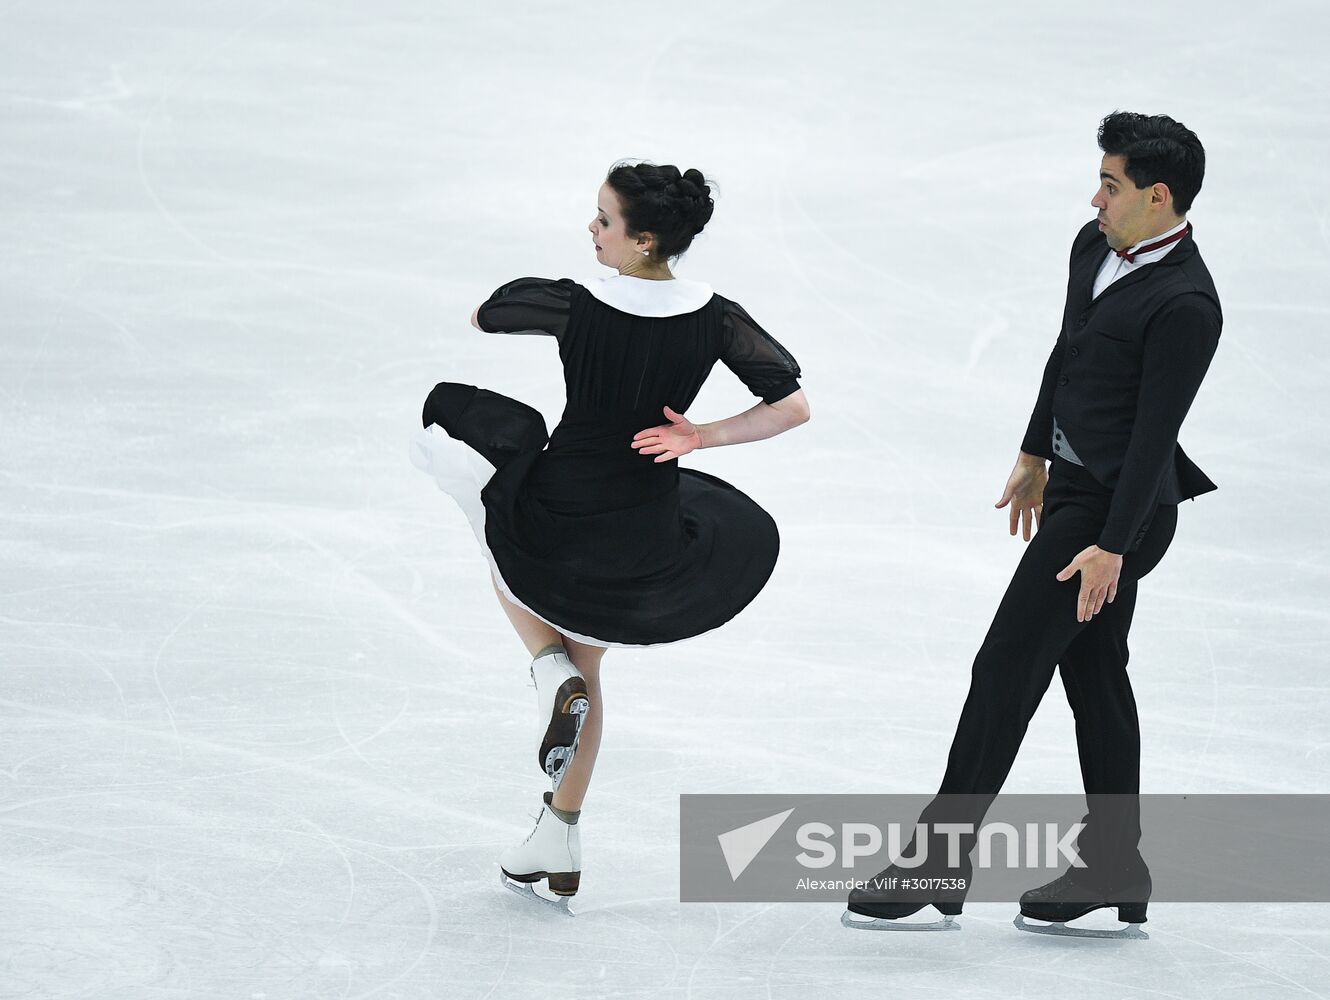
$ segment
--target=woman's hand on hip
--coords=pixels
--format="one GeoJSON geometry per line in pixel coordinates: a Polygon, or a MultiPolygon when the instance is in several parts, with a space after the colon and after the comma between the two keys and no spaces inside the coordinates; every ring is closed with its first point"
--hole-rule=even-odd
{"type": "Polygon", "coordinates": [[[683,415],[665,405],[663,412],[670,422],[637,432],[630,445],[642,455],[655,455],[654,462],[658,463],[673,460],[702,447],[701,435],[697,427],[683,415]]]}

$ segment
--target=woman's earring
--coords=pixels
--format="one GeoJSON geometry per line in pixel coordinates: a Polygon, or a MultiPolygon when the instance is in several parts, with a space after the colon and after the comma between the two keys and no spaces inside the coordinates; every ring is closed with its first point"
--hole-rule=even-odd
{"type": "Polygon", "coordinates": [[[641,254],[645,256],[649,256],[650,251],[649,250],[644,250],[640,251],[641,254]]]}

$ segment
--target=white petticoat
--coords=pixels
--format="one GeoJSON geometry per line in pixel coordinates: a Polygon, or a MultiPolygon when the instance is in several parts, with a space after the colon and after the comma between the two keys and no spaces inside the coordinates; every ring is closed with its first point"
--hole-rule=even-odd
{"type": "Polygon", "coordinates": [[[513,593],[503,578],[487,542],[485,533],[486,513],[480,493],[495,472],[495,467],[471,447],[451,437],[436,423],[427,428],[413,431],[409,443],[410,460],[415,467],[432,476],[438,487],[450,496],[462,510],[488,562],[495,583],[508,600],[567,637],[584,644],[606,648],[645,648],[645,644],[635,644],[607,641],[581,634],[546,619],[532,610],[513,593]]]}

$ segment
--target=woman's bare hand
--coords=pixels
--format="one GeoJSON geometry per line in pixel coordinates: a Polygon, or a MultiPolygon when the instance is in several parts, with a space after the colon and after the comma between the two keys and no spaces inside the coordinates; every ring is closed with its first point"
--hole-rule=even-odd
{"type": "Polygon", "coordinates": [[[655,455],[654,462],[659,463],[676,459],[702,447],[701,436],[696,426],[684,416],[666,405],[662,410],[670,423],[660,425],[637,432],[630,445],[644,455],[655,455]]]}

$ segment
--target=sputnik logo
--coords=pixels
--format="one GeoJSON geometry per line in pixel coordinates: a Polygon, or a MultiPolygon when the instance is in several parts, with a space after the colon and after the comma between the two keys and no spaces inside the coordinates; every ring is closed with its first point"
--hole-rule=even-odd
{"type": "Polygon", "coordinates": [[[793,808],[718,835],[718,840],[733,882],[737,880],[793,812],[793,808]]]}

